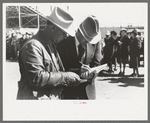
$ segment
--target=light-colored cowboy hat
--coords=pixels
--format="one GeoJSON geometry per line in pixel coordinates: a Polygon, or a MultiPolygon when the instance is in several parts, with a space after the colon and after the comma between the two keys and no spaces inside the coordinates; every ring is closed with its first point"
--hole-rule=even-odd
{"type": "Polygon", "coordinates": [[[120,32],[124,31],[126,32],[128,31],[124,28],[122,28],[120,32]]]}
{"type": "Polygon", "coordinates": [[[108,29],[105,35],[110,35],[110,31],[109,33],[108,29]]]}
{"type": "Polygon", "coordinates": [[[84,38],[90,43],[92,44],[96,44],[97,42],[101,40],[101,33],[98,20],[97,20],[95,16],[91,15],[89,16],[79,25],[79,29],[84,38]]]}
{"type": "Polygon", "coordinates": [[[71,17],[72,16],[60,8],[59,7],[55,7],[52,12],[50,16],[47,17],[48,20],[63,30],[67,33],[72,36],[75,36],[75,30],[72,23],[73,23],[74,19],[71,17]]]}
{"type": "Polygon", "coordinates": [[[99,27],[99,32],[97,36],[94,37],[90,43],[91,44],[95,44],[101,41],[102,40],[101,35],[101,31],[99,27]]]}

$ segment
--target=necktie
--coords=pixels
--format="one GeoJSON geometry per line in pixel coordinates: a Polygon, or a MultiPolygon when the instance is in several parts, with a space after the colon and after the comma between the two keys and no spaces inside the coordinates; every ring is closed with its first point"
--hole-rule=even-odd
{"type": "Polygon", "coordinates": [[[85,50],[81,44],[80,43],[78,47],[79,55],[79,60],[83,63],[84,60],[85,50]]]}

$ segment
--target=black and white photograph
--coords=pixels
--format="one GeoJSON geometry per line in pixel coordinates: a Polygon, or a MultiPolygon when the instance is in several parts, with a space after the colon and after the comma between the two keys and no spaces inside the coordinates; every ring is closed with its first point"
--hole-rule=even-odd
{"type": "Polygon", "coordinates": [[[120,3],[118,2],[98,3],[94,2],[88,3],[47,3],[3,3],[3,12],[2,17],[3,23],[3,27],[2,31],[3,35],[3,87],[3,121],[27,121],[31,120],[40,121],[73,120],[148,120],[148,65],[147,61],[148,55],[148,3],[141,2],[139,3],[133,2],[128,3],[124,2],[120,3]]]}

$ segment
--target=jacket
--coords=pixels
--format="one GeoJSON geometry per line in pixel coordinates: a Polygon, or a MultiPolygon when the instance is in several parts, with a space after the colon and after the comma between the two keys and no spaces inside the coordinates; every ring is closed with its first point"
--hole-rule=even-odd
{"type": "Polygon", "coordinates": [[[20,81],[18,83],[19,88],[18,90],[17,99],[37,99],[41,97],[46,96],[50,99],[52,99],[53,96],[56,99],[61,99],[62,97],[63,86],[62,83],[63,79],[64,79],[60,71],[55,67],[55,62],[54,64],[53,59],[51,56],[53,52],[53,50],[51,46],[49,44],[51,51],[52,52],[49,51],[45,42],[47,40],[45,35],[43,31],[39,31],[33,38],[26,42],[20,51],[19,58],[19,62],[21,77],[20,81]]]}
{"type": "Polygon", "coordinates": [[[118,46],[118,57],[121,58],[128,58],[129,52],[129,48],[128,48],[130,44],[130,39],[126,36],[122,37],[121,36],[120,40],[122,43],[122,45],[120,46],[118,46]]]}
{"type": "MultiPolygon", "coordinates": [[[[73,37],[68,37],[68,38],[59,43],[57,49],[59,53],[63,63],[64,67],[66,71],[72,71],[74,69],[76,73],[78,74],[80,73],[78,73],[81,67],[81,63],[79,62],[79,58],[77,52],[75,42],[75,38],[73,37]]],[[[93,45],[88,43],[87,45],[86,43],[86,55],[85,59],[84,64],[89,65],[91,67],[97,66],[101,64],[102,55],[101,54],[100,43],[98,42],[97,44],[93,44],[93,45]]],[[[86,89],[89,84],[85,83],[84,84],[80,84],[78,87],[74,87],[66,88],[65,87],[64,98],[69,99],[81,99],[96,98],[94,97],[88,97],[88,96],[86,92],[87,91],[86,89]]],[[[96,96],[94,95],[95,93],[95,83],[93,83],[90,85],[93,89],[88,92],[93,93],[92,96],[96,96]]]]}
{"type": "Polygon", "coordinates": [[[109,62],[113,60],[112,59],[116,57],[117,51],[117,38],[115,41],[111,36],[108,41],[107,42],[107,43],[104,48],[104,54],[105,62],[109,62]]]}

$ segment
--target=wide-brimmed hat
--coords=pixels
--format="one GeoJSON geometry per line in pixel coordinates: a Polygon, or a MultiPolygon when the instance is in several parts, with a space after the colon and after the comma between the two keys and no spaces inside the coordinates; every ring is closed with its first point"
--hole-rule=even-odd
{"type": "Polygon", "coordinates": [[[112,30],[114,31],[111,31],[111,35],[114,34],[112,35],[117,35],[116,31],[112,30]]]}
{"type": "Polygon", "coordinates": [[[135,35],[139,34],[138,33],[137,29],[132,29],[134,30],[130,33],[133,33],[135,35]]]}
{"type": "Polygon", "coordinates": [[[123,31],[127,32],[128,31],[124,28],[122,28],[120,32],[121,33],[123,31]]]}
{"type": "Polygon", "coordinates": [[[66,12],[60,8],[59,7],[55,7],[52,12],[50,16],[47,17],[48,20],[63,30],[70,35],[73,36],[75,35],[75,30],[72,23],[73,23],[74,20],[71,15],[66,12]]]}
{"type": "Polygon", "coordinates": [[[93,44],[97,43],[101,38],[101,34],[100,30],[99,23],[95,16],[91,15],[89,16],[79,25],[79,29],[84,38],[90,43],[93,44]]]}
{"type": "Polygon", "coordinates": [[[110,35],[110,31],[109,33],[108,29],[105,35],[110,35]]]}

